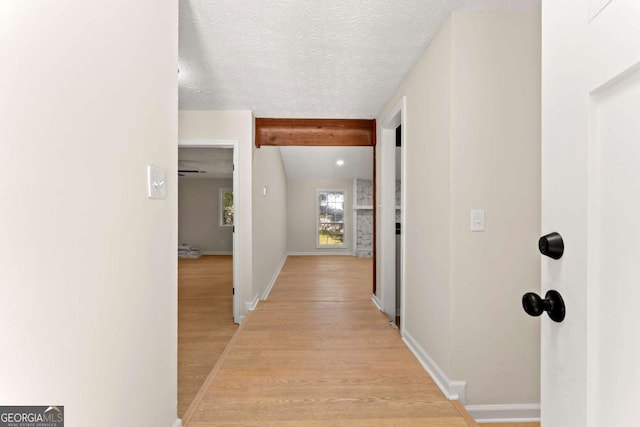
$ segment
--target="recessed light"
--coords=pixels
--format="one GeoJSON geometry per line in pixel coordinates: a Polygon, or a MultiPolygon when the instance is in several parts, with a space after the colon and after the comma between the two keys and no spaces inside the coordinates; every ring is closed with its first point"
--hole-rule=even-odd
{"type": "Polygon", "coordinates": [[[344,164],[344,160],[340,159],[336,161],[336,165],[339,166],[343,166],[344,164]]]}

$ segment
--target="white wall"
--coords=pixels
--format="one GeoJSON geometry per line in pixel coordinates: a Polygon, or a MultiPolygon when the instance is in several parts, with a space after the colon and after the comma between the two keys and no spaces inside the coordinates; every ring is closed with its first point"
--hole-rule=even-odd
{"type": "MultiPolygon", "coordinates": [[[[234,194],[234,219],[236,226],[235,230],[237,234],[238,246],[235,251],[238,258],[238,271],[233,271],[238,277],[238,288],[235,293],[242,303],[250,302],[253,298],[253,269],[252,262],[253,258],[252,227],[252,178],[253,138],[253,117],[251,111],[201,111],[181,110],[178,114],[179,125],[178,130],[179,140],[215,140],[238,141],[238,163],[239,172],[238,183],[240,194],[234,194]]],[[[246,314],[245,304],[239,304],[240,318],[246,314]]]]}
{"type": "Polygon", "coordinates": [[[178,206],[178,241],[196,246],[203,252],[224,253],[233,251],[233,237],[232,226],[220,226],[219,211],[220,200],[219,193],[220,188],[232,188],[234,180],[226,179],[192,179],[185,177],[179,179],[178,206]]]}
{"type": "Polygon", "coordinates": [[[272,285],[287,256],[287,181],[279,147],[273,147],[265,146],[255,151],[253,162],[253,241],[254,245],[253,260],[254,282],[254,295],[263,296],[268,287],[272,285]],[[267,194],[262,194],[265,187],[267,194]]]}
{"type": "MultiPolygon", "coordinates": [[[[407,161],[403,164],[406,180],[402,182],[406,192],[403,229],[406,250],[403,254],[406,268],[403,278],[405,286],[405,308],[403,322],[405,328],[428,352],[441,369],[448,373],[451,369],[450,293],[449,280],[449,162],[450,140],[451,34],[451,23],[447,22],[434,39],[423,56],[413,68],[396,93],[389,101],[379,116],[377,122],[380,126],[388,114],[398,103],[402,96],[406,94],[406,104],[403,148],[407,161]]],[[[377,287],[379,293],[382,288],[380,282],[377,287]]],[[[377,234],[379,240],[381,233],[379,228],[377,234]]],[[[382,146],[378,140],[378,150],[382,146]]],[[[380,129],[376,134],[383,135],[380,129]]],[[[378,278],[383,277],[378,271],[378,278]]],[[[375,158],[380,162],[381,156],[375,158]]]]}
{"type": "Polygon", "coordinates": [[[0,355],[0,400],[3,405],[64,404],[68,426],[93,425],[172,426],[177,416],[176,358],[177,354],[177,276],[176,261],[177,229],[177,86],[178,10],[176,2],[114,0],[100,5],[72,0],[49,2],[29,1],[0,2],[0,48],[11,65],[0,68],[0,236],[0,334],[3,340],[0,355]],[[154,164],[167,169],[167,200],[149,200],[146,196],[146,165],[154,164]]]}
{"type": "Polygon", "coordinates": [[[457,14],[445,26],[380,114],[379,122],[385,118],[402,96],[406,95],[406,140],[402,143],[405,151],[406,189],[404,236],[406,240],[405,303],[404,329],[436,362],[450,380],[466,380],[466,403],[471,405],[539,403],[539,322],[524,315],[520,301],[523,292],[539,290],[539,256],[536,251],[540,222],[540,16],[536,14],[457,14]],[[469,232],[469,210],[486,209],[486,232],[469,232]]]}
{"type": "Polygon", "coordinates": [[[289,253],[300,254],[353,254],[353,248],[353,180],[288,180],[287,187],[287,217],[288,221],[287,228],[287,249],[289,253]],[[340,249],[316,248],[317,204],[316,198],[318,189],[333,190],[345,190],[345,237],[346,249],[340,249]]]}
{"type": "Polygon", "coordinates": [[[470,403],[539,403],[540,321],[524,314],[520,301],[523,293],[540,290],[540,255],[536,247],[540,231],[540,42],[540,15],[487,15],[453,14],[452,73],[454,82],[451,101],[452,132],[451,165],[451,251],[452,333],[453,341],[452,376],[468,380],[467,395],[470,403]],[[469,211],[476,208],[486,209],[486,233],[469,232],[469,211]]]}

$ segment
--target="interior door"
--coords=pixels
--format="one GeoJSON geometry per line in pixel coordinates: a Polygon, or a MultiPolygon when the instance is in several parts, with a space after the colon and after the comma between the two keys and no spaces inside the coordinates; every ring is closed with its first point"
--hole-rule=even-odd
{"type": "Polygon", "coordinates": [[[542,256],[542,293],[552,288],[560,292],[566,304],[566,318],[561,324],[542,316],[542,375],[541,406],[543,426],[637,426],[640,419],[640,313],[637,307],[640,300],[640,2],[636,0],[542,0],[542,233],[559,232],[564,240],[564,253],[559,260],[542,256]]]}

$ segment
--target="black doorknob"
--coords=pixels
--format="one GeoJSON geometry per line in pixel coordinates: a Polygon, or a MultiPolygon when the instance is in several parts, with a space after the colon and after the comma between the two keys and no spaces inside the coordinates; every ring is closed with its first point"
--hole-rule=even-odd
{"type": "Polygon", "coordinates": [[[544,299],[534,293],[527,293],[522,296],[522,304],[526,313],[532,316],[540,316],[545,310],[551,319],[556,322],[561,322],[564,320],[566,311],[563,299],[559,292],[550,289],[546,294],[544,299]]]}
{"type": "Polygon", "coordinates": [[[555,231],[540,238],[538,243],[539,249],[542,254],[555,259],[559,259],[562,257],[564,250],[564,245],[563,240],[560,234],[555,231]]]}

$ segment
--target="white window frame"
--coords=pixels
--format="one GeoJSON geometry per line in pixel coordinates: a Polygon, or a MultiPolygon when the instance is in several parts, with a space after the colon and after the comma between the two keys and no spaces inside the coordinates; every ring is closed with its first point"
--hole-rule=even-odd
{"type": "MultiPolygon", "coordinates": [[[[233,195],[233,188],[229,187],[219,187],[218,190],[219,194],[218,205],[219,227],[233,227],[235,223],[235,208],[234,212],[233,224],[224,224],[223,220],[224,218],[223,209],[224,205],[223,200],[223,196],[225,192],[231,192],[233,195]]],[[[235,194],[234,196],[234,208],[235,206],[235,194]]]]}
{"type": "Polygon", "coordinates": [[[315,224],[315,241],[317,249],[343,249],[348,248],[347,242],[348,236],[347,207],[347,198],[348,194],[346,189],[316,189],[316,201],[315,224]],[[319,236],[320,232],[320,200],[319,195],[324,192],[340,192],[344,194],[343,210],[344,208],[342,226],[343,224],[343,243],[339,245],[320,244],[319,236]]]}

